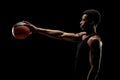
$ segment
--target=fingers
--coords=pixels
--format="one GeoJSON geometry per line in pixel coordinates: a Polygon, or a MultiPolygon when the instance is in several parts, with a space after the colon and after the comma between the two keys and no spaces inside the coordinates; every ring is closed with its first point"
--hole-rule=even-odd
{"type": "Polygon", "coordinates": [[[32,32],[35,32],[37,27],[31,23],[27,21],[21,21],[25,23],[25,26],[28,26],[32,32]]]}
{"type": "Polygon", "coordinates": [[[24,22],[26,26],[29,26],[35,28],[35,25],[34,25],[27,21],[21,21],[24,22]]]}

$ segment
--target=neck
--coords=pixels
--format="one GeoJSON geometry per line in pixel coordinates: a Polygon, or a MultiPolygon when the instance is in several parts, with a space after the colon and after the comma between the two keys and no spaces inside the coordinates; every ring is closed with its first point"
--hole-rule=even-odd
{"type": "Polygon", "coordinates": [[[96,33],[96,26],[92,26],[94,27],[92,28],[87,31],[86,31],[88,35],[91,34],[96,33]]]}

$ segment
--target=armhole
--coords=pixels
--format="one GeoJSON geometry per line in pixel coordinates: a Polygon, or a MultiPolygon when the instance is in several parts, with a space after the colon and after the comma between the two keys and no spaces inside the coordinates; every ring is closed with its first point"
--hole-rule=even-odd
{"type": "Polygon", "coordinates": [[[84,34],[77,39],[80,41],[82,41],[82,37],[86,34],[84,34]]]}

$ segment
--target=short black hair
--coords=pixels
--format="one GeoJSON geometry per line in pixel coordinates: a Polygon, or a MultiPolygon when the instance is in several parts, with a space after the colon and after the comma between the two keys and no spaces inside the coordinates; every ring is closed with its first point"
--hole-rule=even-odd
{"type": "Polygon", "coordinates": [[[83,14],[87,14],[88,18],[89,19],[90,19],[94,20],[95,24],[99,24],[101,20],[101,15],[99,11],[94,9],[88,9],[89,10],[85,10],[83,13],[83,14]]]}

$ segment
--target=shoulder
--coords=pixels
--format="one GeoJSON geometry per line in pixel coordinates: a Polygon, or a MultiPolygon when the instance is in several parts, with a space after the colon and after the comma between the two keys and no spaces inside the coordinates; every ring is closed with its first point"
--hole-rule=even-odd
{"type": "Polygon", "coordinates": [[[102,41],[100,36],[98,35],[93,35],[95,36],[91,36],[88,40],[87,42],[90,47],[94,47],[93,46],[95,47],[100,46],[98,47],[102,46],[102,41]]]}

